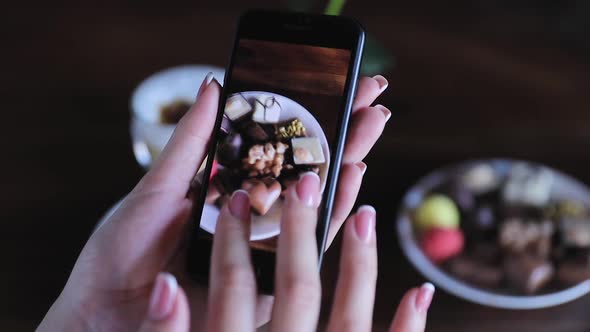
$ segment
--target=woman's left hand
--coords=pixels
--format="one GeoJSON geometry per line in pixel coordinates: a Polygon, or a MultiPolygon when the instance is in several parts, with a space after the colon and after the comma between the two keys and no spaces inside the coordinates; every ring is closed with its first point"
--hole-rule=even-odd
{"type": "MultiPolygon", "coordinates": [[[[82,250],[64,289],[47,314],[38,330],[64,330],[129,331],[136,330],[143,320],[148,307],[150,294],[157,276],[162,271],[173,271],[179,278],[187,291],[193,315],[193,328],[205,321],[207,309],[207,289],[190,283],[184,278],[180,247],[191,211],[193,202],[186,195],[190,188],[191,180],[204,159],[216,116],[221,88],[218,81],[204,81],[197,94],[198,100],[179,123],[171,139],[151,169],[123,201],[121,205],[103,226],[94,232],[82,250]]],[[[387,82],[381,75],[373,78],[365,77],[360,79],[352,115],[335,204],[329,230],[328,245],[349,214],[354,204],[367,166],[362,161],[380,136],[391,112],[383,106],[369,106],[387,88],[387,82]]],[[[273,298],[268,296],[259,296],[256,317],[257,326],[269,321],[273,298]]]]}

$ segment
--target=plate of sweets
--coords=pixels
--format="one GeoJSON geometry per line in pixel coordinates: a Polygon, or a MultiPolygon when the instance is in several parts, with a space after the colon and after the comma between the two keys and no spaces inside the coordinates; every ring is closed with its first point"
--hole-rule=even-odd
{"type": "Polygon", "coordinates": [[[512,309],[529,309],[553,306],[573,300],[590,292],[590,189],[584,184],[557,170],[534,162],[506,159],[486,159],[463,162],[436,170],[422,179],[409,190],[404,197],[398,214],[397,227],[401,247],[410,261],[424,276],[448,292],[473,302],[496,307],[512,309]]]}
{"type": "Polygon", "coordinates": [[[271,238],[279,234],[281,211],[285,189],[296,182],[301,174],[308,172],[316,172],[320,178],[320,189],[324,191],[330,160],[330,151],[325,134],[315,117],[304,107],[291,99],[275,93],[258,91],[247,91],[233,94],[227,97],[214,161],[200,225],[203,229],[213,234],[221,206],[226,202],[234,191],[240,189],[248,191],[252,210],[251,233],[250,240],[254,241],[271,238]]]}

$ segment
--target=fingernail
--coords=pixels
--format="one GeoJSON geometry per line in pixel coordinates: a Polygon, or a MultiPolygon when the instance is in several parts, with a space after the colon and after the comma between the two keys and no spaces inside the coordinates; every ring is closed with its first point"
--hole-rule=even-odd
{"type": "Polygon", "coordinates": [[[171,274],[166,272],[162,272],[158,274],[151,296],[148,311],[148,315],[149,319],[158,321],[166,319],[172,312],[177,295],[178,289],[177,279],[171,274]]]}
{"type": "Polygon", "coordinates": [[[426,312],[428,309],[431,303],[435,289],[434,285],[429,282],[425,282],[420,288],[416,296],[415,301],[416,308],[418,312],[426,312]]]}
{"type": "Polygon", "coordinates": [[[243,190],[235,190],[232,195],[229,202],[229,209],[232,215],[240,220],[247,220],[250,215],[250,203],[249,196],[247,192],[243,190]]]}
{"type": "Polygon", "coordinates": [[[203,82],[202,82],[197,94],[197,98],[201,95],[206,88],[211,82],[213,78],[213,73],[211,72],[209,72],[204,79],[203,82]]]}
{"type": "Polygon", "coordinates": [[[380,89],[379,93],[381,94],[382,92],[386,90],[388,86],[388,82],[386,78],[381,75],[377,75],[372,78],[374,79],[378,82],[380,89]]]}
{"type": "Polygon", "coordinates": [[[376,211],[372,206],[368,205],[364,205],[358,208],[355,218],[355,230],[357,235],[363,242],[368,243],[371,238],[375,228],[375,221],[376,211]]]}
{"type": "Polygon", "coordinates": [[[367,169],[367,165],[362,161],[359,162],[355,164],[361,171],[362,175],[364,175],[367,169]]]}
{"type": "Polygon", "coordinates": [[[299,200],[305,205],[311,207],[317,207],[319,200],[320,181],[319,177],[316,173],[312,172],[305,172],[300,178],[296,186],[296,190],[299,200]]]}
{"type": "Polygon", "coordinates": [[[380,104],[376,105],[373,107],[377,108],[382,111],[385,117],[385,121],[387,122],[390,118],[392,113],[391,112],[388,108],[380,104]]]}

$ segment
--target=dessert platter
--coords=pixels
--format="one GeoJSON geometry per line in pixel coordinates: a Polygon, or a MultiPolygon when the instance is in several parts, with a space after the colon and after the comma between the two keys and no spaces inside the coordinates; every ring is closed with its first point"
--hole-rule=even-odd
{"type": "MultiPolygon", "coordinates": [[[[243,189],[249,193],[252,209],[251,240],[262,240],[279,235],[281,210],[286,188],[295,183],[301,174],[307,172],[314,172],[319,175],[321,191],[325,186],[330,160],[330,153],[326,137],[319,123],[308,110],[293,100],[275,93],[258,91],[249,91],[232,94],[227,98],[211,174],[200,226],[213,235],[221,206],[229,199],[235,190],[243,189]]],[[[197,181],[202,181],[202,171],[197,177],[197,181]]]]}
{"type": "Polygon", "coordinates": [[[477,303],[504,308],[527,309],[551,306],[572,300],[590,292],[590,190],[580,182],[556,170],[536,163],[504,159],[488,159],[465,162],[435,171],[421,180],[405,194],[398,214],[397,229],[402,249],[413,265],[426,277],[448,292],[477,303]]]}

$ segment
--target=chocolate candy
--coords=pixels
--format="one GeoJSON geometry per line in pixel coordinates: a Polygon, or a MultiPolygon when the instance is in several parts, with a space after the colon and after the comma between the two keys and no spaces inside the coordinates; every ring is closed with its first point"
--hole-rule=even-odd
{"type": "Polygon", "coordinates": [[[520,205],[502,204],[498,210],[498,215],[500,219],[505,220],[511,219],[534,220],[541,220],[545,219],[545,214],[543,209],[534,206],[520,205]]]}
{"type": "Polygon", "coordinates": [[[528,294],[534,293],[549,283],[554,275],[554,267],[549,261],[526,255],[508,255],[504,261],[504,270],[506,279],[511,287],[521,292],[528,294]]]}
{"type": "Polygon", "coordinates": [[[494,265],[498,265],[501,259],[502,253],[500,249],[496,244],[486,243],[477,243],[471,246],[468,251],[470,258],[472,258],[483,264],[494,265]]]}
{"type": "Polygon", "coordinates": [[[246,119],[248,115],[252,112],[252,107],[248,101],[239,93],[231,96],[227,99],[224,111],[224,113],[230,120],[234,122],[238,122],[246,119]]]}
{"type": "Polygon", "coordinates": [[[239,188],[239,178],[237,174],[233,171],[227,168],[219,168],[216,174],[211,181],[212,185],[216,186],[218,191],[222,194],[230,195],[235,190],[239,188]]]}
{"type": "Polygon", "coordinates": [[[438,263],[443,262],[457,255],[462,251],[464,244],[464,239],[462,231],[460,229],[452,228],[434,228],[427,231],[423,234],[420,242],[423,251],[426,256],[434,262],[438,263]]]}
{"type": "Polygon", "coordinates": [[[463,174],[462,179],[463,184],[472,192],[476,194],[481,194],[490,191],[494,189],[499,185],[500,181],[499,176],[491,165],[487,164],[480,164],[475,166],[474,166],[463,174]]]}
{"type": "Polygon", "coordinates": [[[252,117],[253,121],[260,123],[278,123],[281,111],[281,107],[277,100],[273,96],[265,95],[259,95],[254,101],[254,111],[252,117]]]}
{"type": "Polygon", "coordinates": [[[557,271],[557,280],[561,283],[567,286],[571,286],[590,279],[590,265],[586,263],[580,262],[567,262],[560,264],[560,265],[557,271]]]}
{"type": "Polygon", "coordinates": [[[240,127],[241,130],[245,137],[257,143],[268,141],[271,137],[265,128],[260,124],[256,122],[252,121],[244,121],[240,127]]]}
{"type": "Polygon", "coordinates": [[[291,141],[291,145],[293,149],[293,159],[295,164],[299,165],[303,164],[307,165],[314,164],[321,164],[325,162],[325,159],[320,141],[317,137],[303,137],[299,138],[293,138],[291,141]]]}
{"type": "Polygon", "coordinates": [[[509,252],[520,254],[526,251],[530,254],[534,254],[538,256],[544,257],[549,254],[551,243],[551,238],[554,232],[554,228],[552,222],[548,221],[540,222],[524,222],[518,219],[512,219],[503,223],[500,228],[498,241],[500,246],[509,252]]]}
{"type": "Polygon", "coordinates": [[[241,155],[243,142],[242,137],[239,133],[232,133],[226,137],[223,141],[219,143],[216,158],[220,165],[229,166],[234,165],[240,161],[240,157],[241,155]]]}
{"type": "Polygon", "coordinates": [[[462,255],[451,260],[448,265],[449,271],[456,276],[470,283],[484,287],[491,288],[499,286],[503,276],[503,271],[497,266],[485,264],[473,257],[462,255]]]}
{"type": "Polygon", "coordinates": [[[457,228],[459,225],[459,218],[460,220],[459,212],[453,201],[446,196],[438,194],[434,194],[427,197],[418,208],[416,211],[414,220],[419,229],[423,230],[434,227],[443,228],[457,228]]]}
{"type": "Polygon", "coordinates": [[[509,173],[507,181],[503,189],[503,199],[510,204],[520,204],[538,206],[542,206],[546,204],[550,197],[551,188],[554,180],[552,172],[546,169],[539,167],[533,167],[523,163],[518,163],[513,166],[509,173]]]}
{"type": "Polygon", "coordinates": [[[582,247],[586,248],[590,247],[590,219],[581,219],[565,218],[560,221],[559,227],[561,232],[562,238],[563,243],[567,246],[582,247]]]}
{"type": "Polygon", "coordinates": [[[270,181],[252,180],[245,181],[242,187],[249,192],[250,202],[253,210],[260,215],[265,215],[280,196],[281,192],[281,186],[278,181],[271,179],[270,181]]]}

